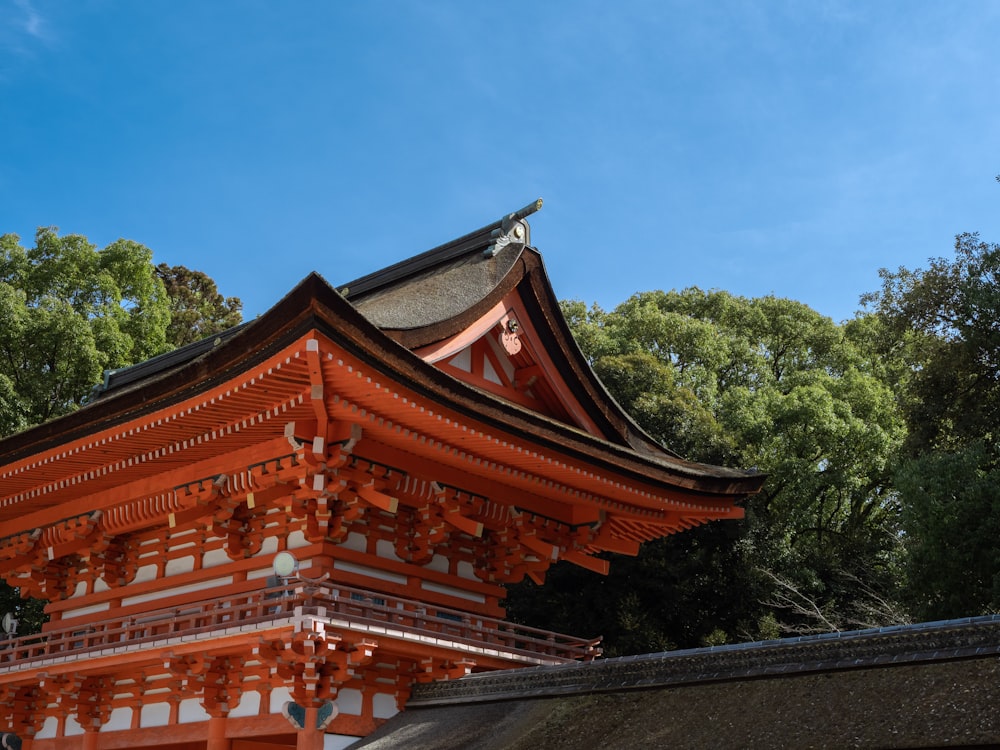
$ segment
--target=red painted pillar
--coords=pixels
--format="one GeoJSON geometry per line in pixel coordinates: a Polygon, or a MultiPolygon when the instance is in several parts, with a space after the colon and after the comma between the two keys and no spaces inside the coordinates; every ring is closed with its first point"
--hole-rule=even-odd
{"type": "Polygon", "coordinates": [[[324,746],[324,732],[316,728],[318,711],[317,707],[308,705],[305,709],[305,727],[297,731],[297,739],[296,750],[323,750],[324,746]]]}
{"type": "Polygon", "coordinates": [[[231,750],[231,741],[226,737],[227,719],[225,716],[217,717],[214,716],[209,719],[208,728],[208,734],[206,750],[231,750]]]}
{"type": "MultiPolygon", "coordinates": [[[[98,731],[92,730],[84,731],[82,738],[82,750],[97,750],[98,746],[98,731]]],[[[23,750],[23,743],[22,745],[22,750],[23,750]]]]}

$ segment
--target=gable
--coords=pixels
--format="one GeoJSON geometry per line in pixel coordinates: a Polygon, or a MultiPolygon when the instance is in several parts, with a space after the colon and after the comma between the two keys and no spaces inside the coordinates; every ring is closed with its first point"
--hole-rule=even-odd
{"type": "Polygon", "coordinates": [[[442,341],[416,350],[416,354],[442,371],[476,388],[599,437],[603,436],[570,386],[561,375],[516,292],[512,292],[463,330],[442,341]]]}

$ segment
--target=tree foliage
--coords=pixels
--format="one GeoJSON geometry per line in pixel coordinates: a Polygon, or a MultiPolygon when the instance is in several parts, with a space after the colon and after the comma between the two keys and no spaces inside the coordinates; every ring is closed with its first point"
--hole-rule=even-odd
{"type": "Polygon", "coordinates": [[[169,304],[163,286],[153,271],[150,250],[132,241],[119,240],[100,250],[80,235],[59,236],[55,228],[41,228],[36,234],[34,248],[24,249],[17,234],[0,235],[0,435],[10,434],[79,408],[106,369],[119,368],[162,352],[167,348],[166,331],[169,320],[169,304]]]}
{"type": "Polygon", "coordinates": [[[957,236],[954,257],[930,259],[927,269],[882,271],[883,288],[865,299],[885,327],[880,346],[884,354],[906,364],[896,372],[895,382],[908,427],[908,435],[895,480],[901,500],[907,553],[907,599],[918,618],[967,616],[1000,610],[1000,545],[996,542],[1000,518],[1000,433],[1000,246],[983,242],[975,233],[957,236]]]}
{"type": "MultiPolygon", "coordinates": [[[[872,321],[862,319],[841,327],[801,303],[773,297],[745,299],[721,291],[690,290],[640,293],[609,312],[571,301],[564,307],[579,344],[612,395],[657,440],[691,459],[754,468],[769,474],[762,492],[748,502],[745,522],[713,524],[646,545],[636,559],[615,558],[610,576],[603,584],[587,573],[569,569],[553,571],[552,579],[580,579],[575,590],[587,590],[586,603],[556,624],[563,626],[581,616],[586,625],[605,634],[612,653],[661,648],[887,623],[901,616],[894,602],[899,508],[886,488],[891,455],[903,438],[903,425],[893,396],[877,369],[881,360],[870,351],[872,321]]],[[[525,619],[542,609],[529,583],[511,592],[512,611],[525,619]]],[[[549,618],[560,616],[559,607],[548,608],[549,618]]]]}
{"type": "Polygon", "coordinates": [[[170,266],[162,263],[155,267],[157,275],[164,284],[170,304],[171,317],[167,332],[167,339],[172,346],[179,347],[219,333],[240,323],[242,319],[242,301],[237,297],[224,297],[219,292],[216,284],[206,273],[191,270],[183,266],[170,266]]]}

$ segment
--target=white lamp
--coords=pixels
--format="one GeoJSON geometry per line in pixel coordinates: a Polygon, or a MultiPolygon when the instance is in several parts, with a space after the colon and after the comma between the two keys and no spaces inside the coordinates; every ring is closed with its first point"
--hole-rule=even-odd
{"type": "Polygon", "coordinates": [[[297,575],[299,568],[299,564],[297,559],[292,553],[285,551],[281,551],[276,554],[273,561],[273,570],[275,575],[281,578],[289,578],[297,575]]]}

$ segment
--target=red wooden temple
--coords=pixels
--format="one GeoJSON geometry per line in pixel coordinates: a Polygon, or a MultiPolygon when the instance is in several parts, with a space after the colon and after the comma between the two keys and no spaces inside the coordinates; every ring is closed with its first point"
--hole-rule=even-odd
{"type": "Polygon", "coordinates": [[[590,659],[599,654],[597,642],[505,622],[503,585],[528,576],[539,583],[557,559],[606,573],[605,551],[635,555],[641,543],[712,520],[741,518],[740,500],[759,489],[760,476],[684,461],[646,436],[607,394],[573,341],[524,220],[534,206],[440,247],[337,289],[311,274],[266,314],[231,331],[107,376],[86,408],[0,441],[0,575],[24,594],[45,599],[50,620],[41,634],[11,637],[0,646],[0,727],[9,727],[8,742],[37,750],[72,748],[252,749],[345,747],[403,708],[413,682],[458,678],[471,672],[590,659]]]}

